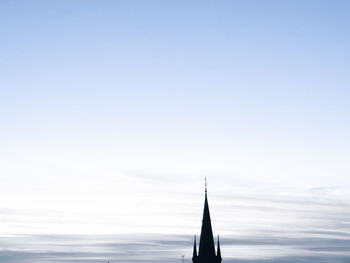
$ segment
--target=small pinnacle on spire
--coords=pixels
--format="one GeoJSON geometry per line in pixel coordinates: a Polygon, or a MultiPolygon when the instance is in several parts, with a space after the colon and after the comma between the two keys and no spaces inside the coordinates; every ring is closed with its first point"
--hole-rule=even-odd
{"type": "Polygon", "coordinates": [[[221,252],[220,245],[219,236],[218,234],[217,248],[217,256],[220,260],[221,262],[221,252]]]}
{"type": "Polygon", "coordinates": [[[197,257],[197,251],[196,238],[196,234],[194,237],[194,241],[193,254],[193,258],[197,257]]]}

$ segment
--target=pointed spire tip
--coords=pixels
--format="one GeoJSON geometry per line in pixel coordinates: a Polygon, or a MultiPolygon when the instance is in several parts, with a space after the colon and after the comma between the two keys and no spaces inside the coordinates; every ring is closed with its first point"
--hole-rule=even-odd
{"type": "Polygon", "coordinates": [[[207,178],[205,176],[205,193],[207,193],[207,178]]]}

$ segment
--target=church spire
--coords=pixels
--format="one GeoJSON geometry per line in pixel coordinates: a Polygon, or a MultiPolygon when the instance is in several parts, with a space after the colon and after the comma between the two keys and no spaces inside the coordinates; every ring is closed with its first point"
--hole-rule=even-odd
{"type": "Polygon", "coordinates": [[[201,257],[208,257],[215,256],[215,249],[213,236],[211,222],[209,208],[207,194],[207,183],[205,178],[205,198],[203,215],[201,233],[199,247],[199,252],[198,256],[201,257]]]}
{"type": "Polygon", "coordinates": [[[205,195],[203,215],[201,231],[201,235],[200,236],[198,253],[197,255],[196,239],[196,235],[194,239],[194,244],[192,262],[195,263],[221,263],[222,259],[221,256],[221,252],[220,248],[219,239],[218,240],[217,255],[215,252],[215,248],[213,235],[210,216],[208,201],[207,192],[207,181],[205,177],[205,195]]]}

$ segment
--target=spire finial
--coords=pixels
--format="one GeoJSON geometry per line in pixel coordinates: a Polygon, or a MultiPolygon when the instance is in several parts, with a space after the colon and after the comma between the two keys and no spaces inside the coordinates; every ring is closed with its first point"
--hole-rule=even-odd
{"type": "Polygon", "coordinates": [[[205,193],[207,193],[207,178],[205,176],[205,193]]]}

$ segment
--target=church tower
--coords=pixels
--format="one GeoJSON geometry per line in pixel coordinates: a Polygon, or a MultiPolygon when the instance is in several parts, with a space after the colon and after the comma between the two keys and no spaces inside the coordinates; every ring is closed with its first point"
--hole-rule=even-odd
{"type": "Polygon", "coordinates": [[[210,216],[208,201],[207,194],[207,183],[205,183],[205,196],[203,216],[202,223],[201,233],[199,243],[198,255],[197,253],[196,236],[194,238],[193,256],[192,259],[193,263],[221,263],[222,260],[219,240],[219,236],[217,242],[217,252],[215,252],[215,248],[210,216]]]}

